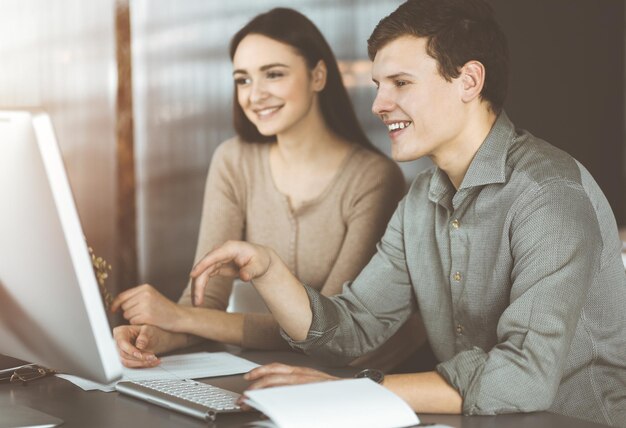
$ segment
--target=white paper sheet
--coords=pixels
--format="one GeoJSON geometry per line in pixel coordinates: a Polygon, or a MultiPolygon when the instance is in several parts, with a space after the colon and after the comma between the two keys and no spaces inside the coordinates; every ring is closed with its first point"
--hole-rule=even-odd
{"type": "Polygon", "coordinates": [[[262,412],[272,420],[278,428],[316,428],[322,426],[326,428],[345,428],[349,427],[368,428],[385,428],[406,427],[420,423],[419,419],[406,402],[382,386],[368,379],[352,379],[348,380],[330,381],[302,385],[279,387],[248,391],[246,393],[246,403],[262,412]]]}
{"type": "MultiPolygon", "coordinates": [[[[160,379],[195,379],[230,375],[244,373],[249,371],[258,366],[258,364],[225,352],[210,353],[206,352],[195,353],[169,356],[161,358],[161,365],[152,368],[134,369],[124,368],[121,381],[128,380],[136,381],[160,379]]],[[[84,390],[98,390],[106,392],[114,391],[116,382],[109,384],[102,384],[71,375],[59,374],[58,377],[68,380],[84,390]]]]}

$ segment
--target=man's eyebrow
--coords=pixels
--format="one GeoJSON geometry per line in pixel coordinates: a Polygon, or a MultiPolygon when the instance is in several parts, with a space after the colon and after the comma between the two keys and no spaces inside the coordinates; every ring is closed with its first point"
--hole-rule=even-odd
{"type": "MultiPolygon", "coordinates": [[[[272,64],[267,64],[260,67],[259,70],[261,71],[265,71],[272,68],[277,67],[283,67],[288,68],[288,65],[281,63],[270,63],[272,64]]],[[[246,70],[242,69],[235,69],[232,74],[234,75],[237,74],[246,74],[247,72],[246,70]]]]}
{"type": "MultiPolygon", "coordinates": [[[[391,75],[383,76],[382,80],[393,80],[399,78],[405,78],[410,77],[408,78],[413,78],[415,77],[411,74],[407,72],[398,72],[400,73],[395,73],[391,75]]],[[[372,81],[376,84],[377,84],[381,83],[377,80],[377,78],[372,77],[372,81]]]]}
{"type": "Polygon", "coordinates": [[[391,80],[402,77],[413,77],[413,75],[409,73],[405,72],[400,72],[392,75],[386,76],[386,78],[391,80]]]}

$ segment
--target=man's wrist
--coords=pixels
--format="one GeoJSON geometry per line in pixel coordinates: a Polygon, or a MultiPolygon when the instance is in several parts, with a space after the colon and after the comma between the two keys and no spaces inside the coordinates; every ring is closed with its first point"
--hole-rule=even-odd
{"type": "Polygon", "coordinates": [[[253,279],[252,280],[253,285],[258,288],[263,288],[273,283],[276,283],[277,277],[281,275],[279,271],[282,264],[280,258],[276,252],[272,248],[266,247],[262,248],[267,251],[268,259],[268,264],[264,273],[261,275],[253,279]]]}
{"type": "Polygon", "coordinates": [[[355,374],[354,378],[366,378],[371,380],[377,383],[382,385],[384,381],[385,377],[384,373],[380,370],[376,369],[365,369],[355,374]]]}

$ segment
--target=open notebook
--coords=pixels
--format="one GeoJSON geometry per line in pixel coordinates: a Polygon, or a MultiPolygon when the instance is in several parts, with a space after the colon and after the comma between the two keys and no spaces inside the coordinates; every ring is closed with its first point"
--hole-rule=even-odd
{"type": "Polygon", "coordinates": [[[247,391],[245,395],[247,404],[265,414],[273,423],[264,425],[280,428],[347,428],[351,427],[366,428],[394,428],[416,426],[420,420],[405,401],[384,387],[368,379],[350,379],[348,380],[331,381],[300,385],[279,387],[247,391]]]}

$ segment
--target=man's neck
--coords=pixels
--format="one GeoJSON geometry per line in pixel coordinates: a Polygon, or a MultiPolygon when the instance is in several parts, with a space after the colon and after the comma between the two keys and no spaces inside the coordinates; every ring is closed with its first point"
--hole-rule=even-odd
{"type": "Polygon", "coordinates": [[[459,189],[473,159],[475,155],[491,130],[498,116],[490,109],[483,108],[473,112],[468,116],[464,126],[455,141],[450,144],[441,152],[432,157],[432,161],[442,170],[446,173],[455,189],[459,189]]]}

